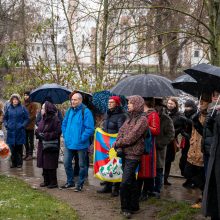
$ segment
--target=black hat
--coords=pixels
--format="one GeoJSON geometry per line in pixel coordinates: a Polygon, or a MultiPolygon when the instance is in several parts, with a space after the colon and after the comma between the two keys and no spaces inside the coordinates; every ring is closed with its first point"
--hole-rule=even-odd
{"type": "Polygon", "coordinates": [[[194,101],[190,99],[188,99],[188,101],[187,99],[184,105],[186,106],[184,107],[188,107],[197,108],[197,107],[194,101]]]}
{"type": "Polygon", "coordinates": [[[26,91],[25,90],[24,95],[28,95],[29,96],[30,95],[30,91],[26,91]]]}

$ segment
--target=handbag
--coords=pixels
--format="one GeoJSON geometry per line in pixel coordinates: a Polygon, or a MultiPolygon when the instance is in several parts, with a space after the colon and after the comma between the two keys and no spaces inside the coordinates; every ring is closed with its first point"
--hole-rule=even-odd
{"type": "Polygon", "coordinates": [[[48,141],[43,140],[42,142],[43,144],[43,151],[59,151],[59,141],[58,140],[54,140],[48,141]]]}

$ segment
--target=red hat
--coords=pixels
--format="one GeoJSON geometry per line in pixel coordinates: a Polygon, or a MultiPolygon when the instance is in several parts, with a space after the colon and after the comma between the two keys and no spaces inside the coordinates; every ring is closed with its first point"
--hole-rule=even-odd
{"type": "Polygon", "coordinates": [[[120,106],[121,102],[121,100],[119,96],[112,96],[108,99],[110,99],[114,100],[117,106],[120,106]]]}

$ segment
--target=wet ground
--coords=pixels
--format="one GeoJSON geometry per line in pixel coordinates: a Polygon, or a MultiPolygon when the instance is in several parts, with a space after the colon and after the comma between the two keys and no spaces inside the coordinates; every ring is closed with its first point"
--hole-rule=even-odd
{"type": "MultiPolygon", "coordinates": [[[[8,161],[0,161],[0,174],[12,176],[16,176],[22,179],[28,183],[34,188],[40,189],[46,191],[50,194],[70,204],[77,212],[80,218],[84,220],[106,219],[112,219],[117,220],[122,219],[119,213],[120,211],[120,205],[119,198],[111,198],[109,194],[105,195],[101,195],[96,193],[96,189],[100,188],[99,181],[93,177],[92,168],[90,168],[89,173],[89,177],[82,192],[78,193],[72,191],[74,190],[70,190],[50,189],[40,188],[39,185],[42,181],[42,175],[41,177],[42,170],[36,167],[36,161],[34,160],[32,161],[24,162],[23,168],[20,169],[16,168],[9,168],[9,164],[8,161]]],[[[185,180],[181,178],[170,178],[170,182],[172,183],[172,186],[168,186],[163,189],[162,197],[170,200],[179,201],[187,201],[193,203],[197,199],[200,194],[198,190],[188,190],[182,187],[182,184],[185,180]]],[[[147,219],[145,220],[155,219],[156,212],[155,208],[151,207],[145,203],[141,205],[142,212],[136,215],[133,219],[147,219]]],[[[66,177],[64,168],[61,162],[58,169],[58,180],[60,186],[66,182],[66,177]]],[[[201,216],[197,219],[206,219],[201,216]]]]}

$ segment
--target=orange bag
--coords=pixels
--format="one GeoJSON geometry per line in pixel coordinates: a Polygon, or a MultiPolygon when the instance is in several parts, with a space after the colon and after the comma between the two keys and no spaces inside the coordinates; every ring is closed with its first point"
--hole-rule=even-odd
{"type": "Polygon", "coordinates": [[[0,141],[0,158],[5,159],[10,156],[10,150],[8,146],[4,141],[0,141]]]}

